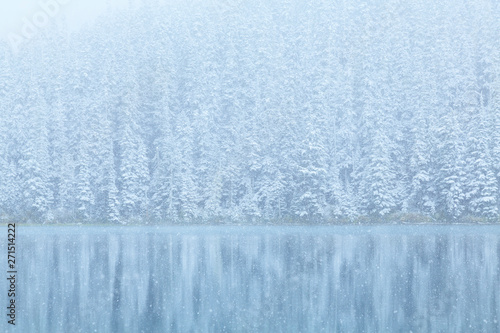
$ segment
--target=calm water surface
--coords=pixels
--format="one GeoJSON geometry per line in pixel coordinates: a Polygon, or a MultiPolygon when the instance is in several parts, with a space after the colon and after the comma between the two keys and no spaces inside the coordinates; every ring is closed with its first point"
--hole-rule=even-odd
{"type": "MultiPolygon", "coordinates": [[[[17,324],[15,330],[7,324],[7,279],[0,279],[0,299],[3,310],[0,331],[17,332],[318,332],[500,332],[500,226],[407,226],[289,227],[25,227],[17,224],[17,324]]],[[[5,262],[0,266],[6,276],[7,269],[6,228],[2,227],[0,247],[5,262]]]]}

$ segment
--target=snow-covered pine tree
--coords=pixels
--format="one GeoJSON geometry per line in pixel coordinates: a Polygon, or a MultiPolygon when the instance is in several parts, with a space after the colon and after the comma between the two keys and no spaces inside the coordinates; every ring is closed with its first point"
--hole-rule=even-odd
{"type": "Polygon", "coordinates": [[[43,221],[47,218],[50,218],[50,207],[53,200],[53,194],[51,191],[47,172],[49,169],[50,159],[49,161],[47,122],[49,121],[48,116],[48,108],[39,86],[37,85],[35,77],[31,77],[29,86],[26,92],[25,105],[17,105],[14,112],[20,117],[18,127],[20,136],[18,140],[20,156],[19,156],[17,173],[20,179],[22,198],[22,204],[25,214],[22,218],[29,221],[43,221]]]}
{"type": "Polygon", "coordinates": [[[138,90],[135,80],[134,70],[130,68],[123,79],[123,83],[117,87],[120,89],[119,98],[114,111],[117,116],[115,125],[117,130],[116,139],[116,143],[118,150],[119,162],[119,193],[120,211],[125,219],[136,218],[144,218],[146,215],[147,191],[149,180],[147,153],[146,147],[140,131],[140,126],[137,122],[137,114],[140,109],[137,96],[138,90]]]}
{"type": "Polygon", "coordinates": [[[463,131],[460,127],[456,112],[448,108],[448,114],[442,116],[443,122],[439,131],[439,135],[440,143],[438,147],[439,161],[438,185],[439,191],[439,210],[444,214],[446,218],[455,219],[459,218],[465,210],[465,187],[466,178],[465,165],[465,147],[463,131]]]}

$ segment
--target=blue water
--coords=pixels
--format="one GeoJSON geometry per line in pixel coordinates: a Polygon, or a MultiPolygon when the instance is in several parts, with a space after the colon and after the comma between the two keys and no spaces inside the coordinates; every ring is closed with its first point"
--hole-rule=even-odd
{"type": "MultiPolygon", "coordinates": [[[[6,310],[0,325],[0,331],[17,332],[414,332],[500,332],[500,226],[358,226],[316,227],[25,227],[17,224],[17,268],[16,329],[7,324],[6,310]]],[[[2,308],[7,309],[7,279],[0,279],[0,296],[2,308]]],[[[0,267],[6,273],[6,242],[2,241],[0,247],[5,262],[0,267]]],[[[0,228],[0,237],[7,239],[7,228],[0,228]]]]}

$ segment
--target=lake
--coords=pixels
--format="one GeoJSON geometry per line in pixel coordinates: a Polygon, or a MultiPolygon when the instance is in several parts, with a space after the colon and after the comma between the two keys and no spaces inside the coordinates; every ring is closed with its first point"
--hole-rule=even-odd
{"type": "MultiPolygon", "coordinates": [[[[8,281],[4,277],[0,283],[0,299],[3,310],[0,331],[12,332],[382,332],[500,332],[500,226],[388,226],[280,227],[95,227],[52,226],[26,227],[18,224],[16,231],[16,266],[17,270],[16,303],[16,330],[6,323],[8,281]]],[[[7,276],[7,228],[2,226],[0,247],[3,258],[1,268],[7,276]]]]}

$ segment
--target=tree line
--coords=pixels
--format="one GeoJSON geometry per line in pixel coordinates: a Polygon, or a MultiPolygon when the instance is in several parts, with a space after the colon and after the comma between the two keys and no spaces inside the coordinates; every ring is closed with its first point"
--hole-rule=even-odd
{"type": "Polygon", "coordinates": [[[442,220],[498,220],[500,201],[500,6],[496,1],[445,1],[437,3],[424,0],[376,2],[312,0],[241,1],[234,7],[223,0],[183,4],[150,2],[137,9],[110,13],[88,28],[69,34],[64,23],[56,22],[14,54],[6,43],[0,45],[0,219],[39,222],[120,222],[155,223],[211,221],[298,221],[317,222],[383,219],[406,215],[442,220]]]}

